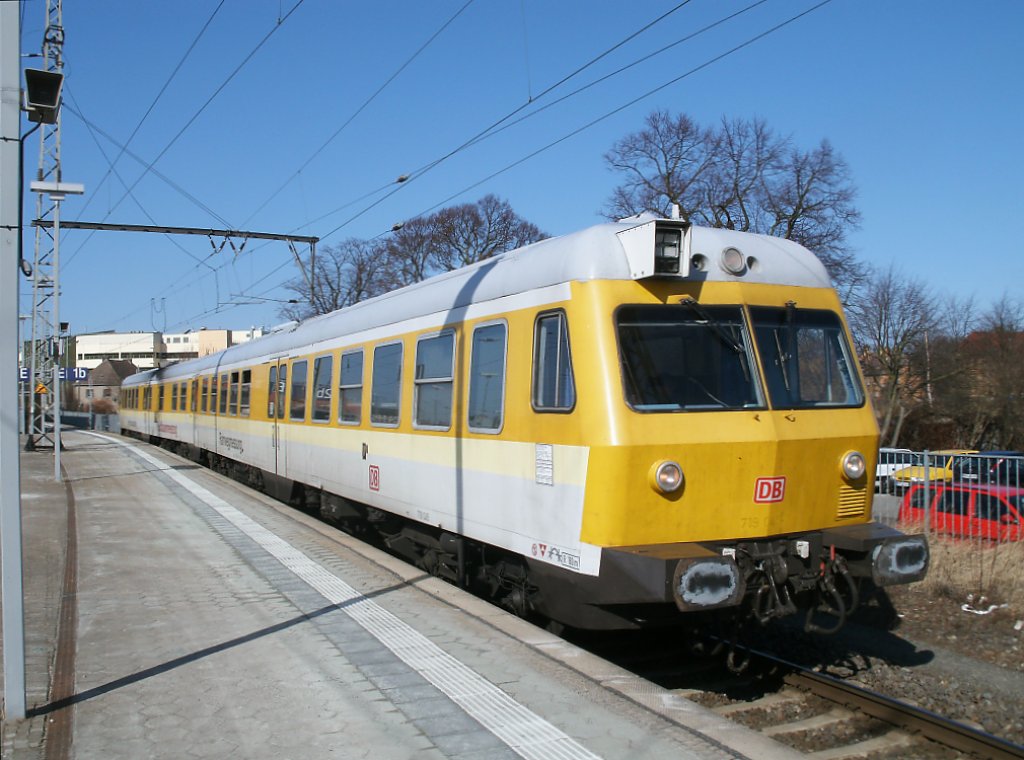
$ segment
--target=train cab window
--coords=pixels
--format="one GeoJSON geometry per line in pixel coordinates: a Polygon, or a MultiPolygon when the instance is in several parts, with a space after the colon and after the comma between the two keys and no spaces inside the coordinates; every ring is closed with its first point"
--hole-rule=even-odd
{"type": "Polygon", "coordinates": [[[419,339],[417,345],[414,384],[414,426],[420,428],[446,430],[451,428],[453,384],[454,332],[448,332],[438,335],[419,339]]]}
{"type": "Polygon", "coordinates": [[[532,403],[536,411],[571,411],[575,404],[576,396],[565,313],[555,312],[540,315],[535,324],[532,403]]]}
{"type": "Polygon", "coordinates": [[[204,376],[201,380],[201,413],[208,413],[209,378],[204,376]]]}
{"type": "Polygon", "coordinates": [[[498,433],[503,428],[503,420],[507,327],[504,322],[477,327],[473,332],[471,354],[469,388],[468,425],[472,432],[498,433]]]}
{"type": "Polygon", "coordinates": [[[238,416],[239,407],[240,373],[237,371],[230,373],[229,398],[229,414],[233,416],[238,416]]]}
{"type": "Polygon", "coordinates": [[[764,403],[754,367],[753,354],[741,306],[699,305],[689,300],[680,304],[622,306],[615,316],[619,344],[621,372],[625,398],[630,407],[639,412],[714,411],[764,408],[764,403]]]}
{"type": "Polygon", "coordinates": [[[829,407],[856,407],[864,404],[864,396],[854,365],[853,356],[838,316],[832,311],[788,308],[750,307],[757,344],[762,360],[772,406],[778,409],[829,407]]]}
{"type": "Polygon", "coordinates": [[[372,372],[371,409],[370,421],[372,425],[395,427],[399,424],[399,410],[401,379],[401,370],[403,347],[401,343],[392,343],[375,347],[372,372]]]}
{"type": "Polygon", "coordinates": [[[312,420],[318,422],[330,422],[331,412],[333,357],[329,355],[317,357],[314,361],[312,410],[312,420]]]}
{"type": "Polygon", "coordinates": [[[289,420],[304,421],[306,417],[307,368],[308,362],[305,360],[293,362],[292,367],[291,390],[289,420]]]}
{"type": "Polygon", "coordinates": [[[363,373],[363,349],[342,353],[341,360],[339,386],[339,421],[344,424],[360,424],[361,416],[363,373]]]}
{"type": "Polygon", "coordinates": [[[229,387],[227,374],[223,374],[220,376],[219,389],[219,405],[218,403],[219,414],[223,415],[227,413],[228,403],[228,395],[229,387]]]}
{"type": "Polygon", "coordinates": [[[240,407],[239,412],[240,416],[246,417],[250,416],[251,398],[251,370],[243,370],[241,373],[241,381],[239,394],[240,400],[240,407]]]}

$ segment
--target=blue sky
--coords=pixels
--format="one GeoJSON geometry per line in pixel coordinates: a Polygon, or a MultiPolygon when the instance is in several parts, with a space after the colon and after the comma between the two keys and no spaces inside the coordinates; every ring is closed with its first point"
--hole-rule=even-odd
{"type": "MultiPolygon", "coordinates": [[[[85,184],[86,195],[65,201],[62,218],[166,226],[223,227],[320,236],[324,245],[385,234],[393,224],[449,203],[471,202],[493,192],[549,234],[564,234],[602,221],[601,209],[617,181],[601,158],[617,139],[642,127],[645,115],[660,107],[710,125],[723,117],[760,118],[805,149],[827,138],[850,165],[864,224],[850,238],[863,261],[921,278],[942,295],[973,296],[982,308],[1005,295],[1020,297],[1024,249],[1017,227],[1024,218],[1024,106],[1022,102],[1024,3],[1016,1],[833,0],[781,29],[620,111],[632,100],[816,5],[816,0],[766,0],[740,16],[457,154],[384,199],[395,179],[442,157],[496,121],[525,105],[519,116],[752,4],[753,0],[693,0],[547,95],[544,91],[680,3],[665,2],[444,0],[354,2],[299,0],[64,0],[66,103],[63,119],[63,179],[85,184]],[[99,131],[124,144],[207,22],[208,26],[128,147],[178,189],[125,154],[108,173],[120,149],[99,131]],[[598,119],[596,124],[505,171],[508,167],[598,119]]],[[[71,320],[72,331],[231,328],[277,324],[279,303],[250,297],[287,298],[279,283],[298,275],[286,244],[250,242],[239,255],[227,247],[214,256],[206,238],[68,230],[62,238],[62,320],[71,320]]],[[[25,0],[22,54],[39,51],[44,17],[43,0],[25,0]]],[[[39,147],[32,137],[26,148],[26,174],[33,174],[39,147]]]]}

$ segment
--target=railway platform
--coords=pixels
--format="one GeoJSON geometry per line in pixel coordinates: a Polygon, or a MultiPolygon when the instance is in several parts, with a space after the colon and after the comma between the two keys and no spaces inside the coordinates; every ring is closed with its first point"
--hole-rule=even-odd
{"type": "Polygon", "coordinates": [[[62,456],[66,482],[54,483],[52,452],[22,453],[21,466],[25,574],[27,719],[3,726],[3,757],[13,760],[76,758],[405,758],[477,760],[500,758],[790,758],[796,753],[308,517],[164,450],[114,435],[68,431],[62,456]]]}

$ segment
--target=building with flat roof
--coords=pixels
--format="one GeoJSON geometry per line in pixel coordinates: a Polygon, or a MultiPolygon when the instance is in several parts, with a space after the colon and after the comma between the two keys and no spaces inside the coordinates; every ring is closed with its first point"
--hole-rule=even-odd
{"type": "Polygon", "coordinates": [[[243,330],[210,329],[203,328],[180,333],[142,332],[106,332],[78,335],[74,339],[74,366],[90,369],[96,368],[105,360],[129,360],[140,370],[154,368],[176,362],[205,356],[263,335],[262,327],[243,330]]]}

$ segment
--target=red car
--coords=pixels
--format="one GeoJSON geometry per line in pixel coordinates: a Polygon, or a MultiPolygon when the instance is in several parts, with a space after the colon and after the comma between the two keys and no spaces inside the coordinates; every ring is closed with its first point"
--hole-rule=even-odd
{"type": "Polygon", "coordinates": [[[962,537],[984,538],[1001,541],[1024,540],[1024,488],[993,485],[974,485],[938,482],[929,485],[915,484],[905,495],[901,503],[899,514],[900,521],[924,523],[927,514],[928,531],[962,537]]]}

